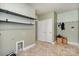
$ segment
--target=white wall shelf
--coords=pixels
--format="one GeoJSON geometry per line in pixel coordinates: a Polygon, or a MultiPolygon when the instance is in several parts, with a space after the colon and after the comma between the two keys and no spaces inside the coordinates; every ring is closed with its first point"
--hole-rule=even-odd
{"type": "Polygon", "coordinates": [[[0,22],[1,22],[14,23],[20,24],[24,24],[31,25],[35,24],[35,20],[30,18],[23,17],[12,14],[5,12],[0,12],[0,22]]]}
{"type": "Polygon", "coordinates": [[[19,22],[7,21],[0,20],[0,22],[9,23],[13,23],[20,24],[29,25],[33,25],[35,24],[29,23],[23,23],[19,22]]]}

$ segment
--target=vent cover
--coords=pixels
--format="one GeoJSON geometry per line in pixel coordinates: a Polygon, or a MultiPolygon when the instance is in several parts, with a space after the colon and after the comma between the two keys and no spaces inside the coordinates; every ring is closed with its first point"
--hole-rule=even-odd
{"type": "Polygon", "coordinates": [[[21,51],[23,50],[24,46],[24,41],[19,41],[17,42],[16,43],[16,52],[21,51]]]}

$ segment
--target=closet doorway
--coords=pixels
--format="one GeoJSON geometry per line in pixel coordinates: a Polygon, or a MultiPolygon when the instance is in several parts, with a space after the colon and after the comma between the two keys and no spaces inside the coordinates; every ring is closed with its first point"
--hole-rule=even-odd
{"type": "Polygon", "coordinates": [[[38,40],[48,42],[52,42],[54,38],[54,24],[52,20],[53,19],[46,19],[44,20],[38,21],[38,40]]]}

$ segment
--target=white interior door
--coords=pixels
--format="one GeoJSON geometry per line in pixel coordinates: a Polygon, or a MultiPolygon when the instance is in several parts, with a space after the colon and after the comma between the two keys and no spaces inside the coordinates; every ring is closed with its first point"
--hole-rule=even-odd
{"type": "Polygon", "coordinates": [[[38,22],[38,40],[42,41],[51,42],[52,42],[52,19],[46,19],[48,20],[43,20],[38,22]]]}
{"type": "Polygon", "coordinates": [[[45,21],[39,21],[38,24],[38,40],[43,41],[45,41],[45,21]]]}
{"type": "Polygon", "coordinates": [[[52,33],[53,30],[52,29],[53,25],[52,27],[53,23],[52,25],[52,19],[47,19],[46,22],[46,41],[48,42],[52,42],[53,40],[52,41],[52,37],[53,31],[52,33]]]}

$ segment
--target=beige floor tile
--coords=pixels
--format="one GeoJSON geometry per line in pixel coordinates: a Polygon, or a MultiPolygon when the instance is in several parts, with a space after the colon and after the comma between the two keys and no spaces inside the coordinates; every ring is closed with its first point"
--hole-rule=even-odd
{"type": "Polygon", "coordinates": [[[45,42],[37,41],[35,46],[31,48],[28,50],[20,52],[17,53],[17,56],[79,56],[79,48],[77,46],[68,44],[66,45],[58,45],[45,42]]]}

